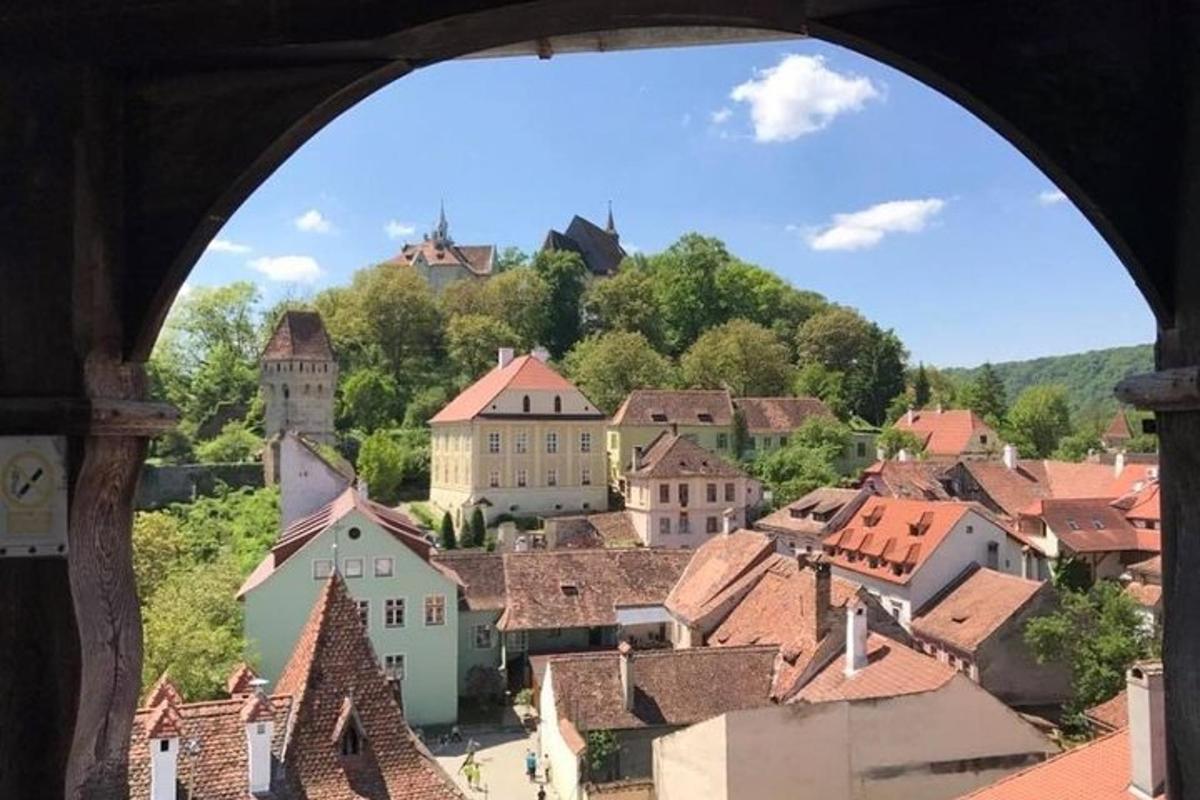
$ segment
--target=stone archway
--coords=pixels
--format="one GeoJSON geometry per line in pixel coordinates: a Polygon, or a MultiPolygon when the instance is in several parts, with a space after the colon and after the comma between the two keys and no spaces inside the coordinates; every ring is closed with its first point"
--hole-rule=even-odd
{"type": "MultiPolygon", "coordinates": [[[[180,0],[149,4],[127,0],[81,14],[69,0],[25,4],[0,16],[0,88],[12,111],[0,120],[0,231],[0,432],[68,435],[72,518],[69,560],[0,561],[0,605],[9,623],[0,633],[0,796],[121,796],[129,728],[140,675],[140,630],[129,558],[130,501],[145,440],[170,423],[168,411],[146,403],[143,364],[171,301],[203,248],[232,211],[296,148],[353,102],[413,69],[495,47],[545,55],[565,49],[676,43],[755,30],[807,33],[847,46],[897,67],[960,102],[1024,152],[1076,202],[1124,262],[1159,319],[1159,367],[1200,365],[1200,271],[1190,266],[1200,253],[1200,156],[1193,132],[1200,121],[1200,28],[1195,4],[1184,0],[1003,0],[949,3],[930,0],[627,0],[447,0],[439,4],[364,0],[346,8],[317,0],[212,7],[180,0]]],[[[1200,749],[1200,622],[1200,584],[1175,578],[1200,568],[1200,546],[1180,533],[1200,523],[1200,407],[1194,391],[1161,416],[1167,609],[1166,652],[1174,799],[1200,794],[1200,766],[1182,756],[1200,749]]]]}

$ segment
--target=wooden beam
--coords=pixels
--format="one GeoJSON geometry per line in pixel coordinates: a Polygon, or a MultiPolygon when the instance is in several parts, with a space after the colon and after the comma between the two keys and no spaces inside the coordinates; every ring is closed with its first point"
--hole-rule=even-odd
{"type": "Polygon", "coordinates": [[[154,437],[169,432],[177,425],[179,414],[174,407],[166,403],[105,398],[33,397],[0,398],[0,435],[67,434],[85,436],[133,436],[154,437]]]}
{"type": "Polygon", "coordinates": [[[1200,410],[1200,367],[1180,367],[1131,376],[1118,383],[1114,393],[1120,401],[1139,409],[1158,411],[1189,411],[1200,410]]]}

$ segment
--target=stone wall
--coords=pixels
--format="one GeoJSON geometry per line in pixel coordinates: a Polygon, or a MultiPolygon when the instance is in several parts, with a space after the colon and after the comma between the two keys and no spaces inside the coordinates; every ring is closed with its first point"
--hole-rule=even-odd
{"type": "Polygon", "coordinates": [[[175,502],[188,502],[199,496],[213,495],[219,482],[234,488],[247,487],[259,488],[264,485],[263,466],[256,462],[243,463],[194,464],[184,465],[144,465],[135,499],[135,508],[139,510],[152,510],[161,508],[175,502]]]}

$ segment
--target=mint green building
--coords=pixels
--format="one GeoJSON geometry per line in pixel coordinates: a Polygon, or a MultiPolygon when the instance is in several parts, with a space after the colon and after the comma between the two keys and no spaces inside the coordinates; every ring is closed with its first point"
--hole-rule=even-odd
{"type": "Polygon", "coordinates": [[[486,612],[472,612],[469,620],[460,620],[460,591],[464,583],[453,569],[433,557],[432,547],[407,518],[348,489],[331,503],[289,525],[238,593],[245,609],[245,631],[251,653],[257,656],[257,673],[273,683],[278,680],[322,586],[335,567],[359,607],[361,619],[386,675],[399,687],[406,719],[415,727],[455,722],[459,687],[466,674],[459,657],[466,642],[468,661],[487,661],[491,650],[498,664],[499,648],[493,624],[489,633],[480,628],[489,624],[486,612]],[[464,641],[464,629],[472,638],[464,641]]]}

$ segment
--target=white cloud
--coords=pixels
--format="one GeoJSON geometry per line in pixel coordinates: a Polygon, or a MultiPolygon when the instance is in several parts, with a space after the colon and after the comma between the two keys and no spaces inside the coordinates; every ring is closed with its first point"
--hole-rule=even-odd
{"type": "Polygon", "coordinates": [[[388,221],[384,227],[386,235],[391,239],[399,239],[405,237],[410,236],[416,232],[416,228],[415,224],[403,222],[394,219],[388,221]]]}
{"type": "Polygon", "coordinates": [[[780,142],[789,141],[825,128],[840,114],[861,111],[868,101],[879,98],[881,94],[868,78],[834,71],[828,68],[823,57],[791,54],[784,57],[776,66],[756,71],[754,78],[734,88],[729,96],[733,101],[750,103],[756,141],[762,142],[780,142]]]}
{"type": "Polygon", "coordinates": [[[291,282],[312,283],[323,273],[315,258],[308,256],[287,255],[275,257],[261,257],[248,262],[250,267],[266,276],[269,280],[280,282],[291,282]]]}
{"type": "Polygon", "coordinates": [[[294,224],[297,229],[304,232],[325,233],[330,233],[333,229],[332,223],[326,218],[317,209],[310,209],[295,219],[294,224]]]}
{"type": "Polygon", "coordinates": [[[923,230],[932,218],[940,212],[946,203],[943,199],[927,198],[884,202],[856,212],[835,214],[830,224],[809,232],[807,238],[809,246],[815,250],[856,250],[874,247],[888,234],[900,232],[913,233],[923,230]]]}
{"type": "Polygon", "coordinates": [[[227,239],[218,238],[211,241],[206,247],[206,251],[219,253],[242,254],[251,252],[252,247],[227,239]]]}
{"type": "Polygon", "coordinates": [[[732,110],[726,106],[710,113],[710,118],[713,124],[719,125],[728,121],[732,116],[732,110]]]}
{"type": "Polygon", "coordinates": [[[1040,205],[1046,206],[1058,204],[1067,201],[1066,195],[1060,190],[1055,189],[1053,190],[1043,190],[1037,196],[1037,200],[1040,205]]]}

